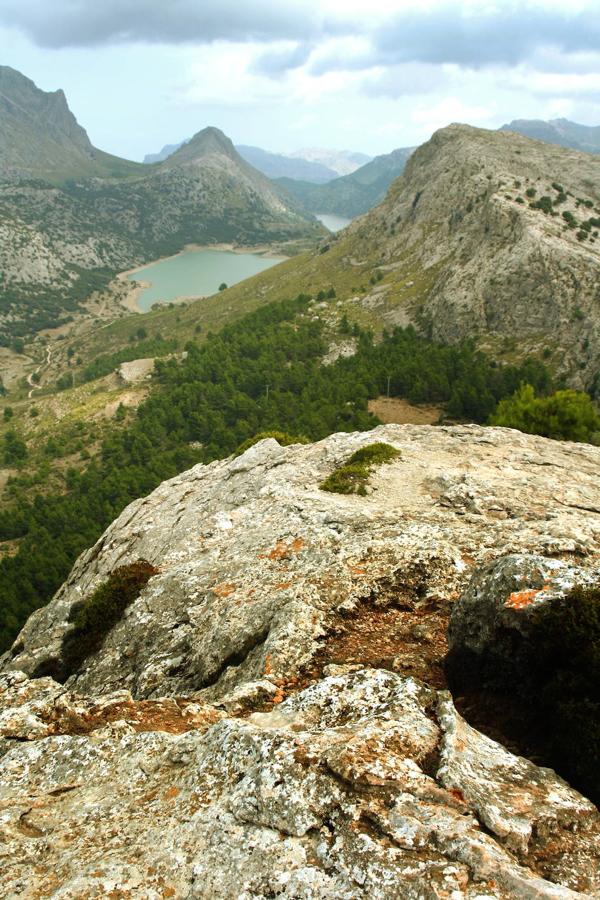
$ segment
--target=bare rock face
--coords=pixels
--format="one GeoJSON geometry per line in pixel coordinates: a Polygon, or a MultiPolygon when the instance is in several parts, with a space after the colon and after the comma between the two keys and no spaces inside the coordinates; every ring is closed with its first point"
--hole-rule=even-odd
{"type": "MultiPolygon", "coordinates": [[[[101,695],[125,688],[138,698],[203,691],[209,701],[243,685],[265,679],[282,683],[301,676],[333,641],[338,644],[330,661],[380,663],[383,657],[395,656],[405,628],[428,624],[427,613],[438,607],[446,615],[475,567],[509,553],[578,554],[590,566],[598,554],[600,495],[598,472],[600,449],[585,445],[561,444],[511,431],[468,426],[445,428],[389,425],[365,434],[336,434],[315,445],[282,448],[273,440],[260,442],[238,458],[198,466],[159,487],[151,495],[130,505],[91,549],[81,556],[67,581],[48,606],[33,614],[2,663],[2,669],[49,675],[55,670],[73,606],[90,595],[117,567],[143,558],[160,569],[101,646],[66,682],[70,688],[101,695]],[[375,441],[388,441],[401,451],[398,459],[374,472],[368,497],[346,496],[320,491],[319,483],[355,450],[375,441]]],[[[443,656],[434,630],[430,652],[443,656]]],[[[423,676],[416,658],[411,673],[423,676]]]]}
{"type": "Polygon", "coordinates": [[[573,557],[584,578],[597,573],[600,532],[600,449],[474,426],[383,426],[367,434],[336,434],[317,444],[282,448],[273,440],[262,441],[240,456],[189,470],[128,507],[91,550],[83,554],[54,600],[32,616],[0,666],[0,857],[4,890],[7,897],[284,898],[303,900],[354,900],[600,897],[600,817],[595,807],[554,773],[516,755],[468,724],[457,711],[443,681],[449,611],[479,566],[488,578],[493,564],[502,565],[507,588],[520,585],[518,560],[535,553],[541,584],[549,577],[570,577],[573,557]],[[69,615],[118,567],[144,559],[159,569],[96,650],[61,683],[41,674],[60,668],[63,637],[70,629],[69,615]],[[353,452],[378,440],[397,447],[400,456],[373,472],[367,496],[327,494],[318,484],[353,452]]]}
{"type": "Polygon", "coordinates": [[[269,711],[243,718],[228,716],[214,708],[197,709],[176,726],[168,701],[154,701],[152,731],[138,704],[120,695],[99,703],[63,690],[49,679],[28,680],[21,672],[0,677],[0,695],[5,711],[0,719],[0,786],[3,886],[6,897],[88,897],[309,898],[313,900],[419,898],[565,898],[591,895],[600,889],[598,811],[551,772],[515,757],[469,727],[456,712],[448,695],[387,671],[366,669],[322,680],[269,711]],[[80,721],[79,733],[66,733],[68,714],[80,721]]]}

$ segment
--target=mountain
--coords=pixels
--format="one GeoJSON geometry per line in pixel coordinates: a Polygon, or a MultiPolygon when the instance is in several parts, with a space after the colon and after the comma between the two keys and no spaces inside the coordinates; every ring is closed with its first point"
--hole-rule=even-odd
{"type": "Polygon", "coordinates": [[[373,158],[363,153],[348,151],[340,151],[315,147],[301,149],[290,154],[294,158],[301,159],[320,164],[332,170],[339,176],[350,174],[360,167],[369,162],[373,158]]]}
{"type": "MultiPolygon", "coordinates": [[[[52,602],[32,616],[0,667],[0,754],[5,896],[18,896],[33,878],[39,896],[91,897],[254,898],[385,900],[432,897],[563,900],[596,896],[600,885],[600,816],[595,806],[560,777],[537,751],[504,746],[507,717],[477,681],[472,702],[447,691],[443,667],[450,610],[470,600],[471,639],[476,626],[503,629],[504,641],[519,645],[519,628],[534,621],[520,595],[542,595],[539,564],[564,584],[598,583],[599,448],[563,444],[506,430],[476,427],[385,426],[369,433],[335,434],[316,444],[282,447],[271,438],[254,445],[242,455],[188,470],[129,506],[77,563],[52,602]],[[335,467],[376,440],[394,447],[399,456],[373,473],[368,496],[340,495],[319,488],[335,467]],[[493,619],[477,620],[473,597],[482,583],[498,593],[502,606],[493,619]],[[501,568],[505,578],[490,586],[490,574],[501,568]],[[520,577],[516,591],[506,576],[511,570],[520,577]]],[[[551,719],[545,740],[555,739],[556,722],[551,719]]],[[[576,728],[590,711],[577,709],[576,728]]],[[[538,664],[530,644],[529,667],[538,664]]]]}
{"type": "Polygon", "coordinates": [[[181,147],[185,142],[185,141],[175,144],[170,144],[164,145],[160,151],[156,153],[146,154],[143,160],[143,164],[150,164],[160,162],[164,160],[181,147]]]}
{"type": "MultiPolygon", "coordinates": [[[[321,163],[270,152],[257,147],[245,145],[235,145],[239,155],[259,171],[271,178],[288,177],[294,179],[305,180],[315,184],[327,182],[337,177],[337,172],[321,163]]],[[[180,144],[166,145],[159,153],[145,155],[144,164],[153,163],[165,160],[186,143],[185,141],[180,144]]]]}
{"type": "Polygon", "coordinates": [[[382,200],[393,180],[401,174],[408,159],[415,148],[399,148],[388,154],[380,155],[351,173],[331,181],[323,185],[315,185],[302,181],[292,182],[289,178],[278,179],[278,183],[297,199],[308,211],[319,214],[326,213],[351,218],[366,212],[382,200]]]}
{"type": "Polygon", "coordinates": [[[270,178],[286,177],[297,180],[304,180],[316,184],[325,183],[337,177],[337,172],[322,163],[269,152],[256,147],[241,145],[237,145],[237,150],[245,160],[270,178]]]}
{"type": "Polygon", "coordinates": [[[530,138],[594,154],[600,154],[600,126],[585,126],[563,118],[548,121],[519,119],[502,126],[500,130],[520,133],[530,138]]]}
{"type": "Polygon", "coordinates": [[[70,112],[62,93],[46,94],[17,72],[3,69],[1,99],[9,127],[2,131],[0,169],[0,344],[63,321],[94,288],[105,286],[115,273],[163,255],[173,254],[187,244],[231,243],[249,245],[317,236],[323,231],[295,201],[241,158],[227,137],[215,128],[205,128],[162,163],[150,167],[117,159],[95,149],[70,112]]]}
{"type": "Polygon", "coordinates": [[[43,92],[29,79],[10,67],[0,65],[0,119],[2,127],[0,131],[0,177],[8,176],[58,178],[92,176],[123,175],[136,172],[142,166],[105,153],[93,147],[86,132],[79,124],[70,110],[63,91],[43,92]]]}
{"type": "MultiPolygon", "coordinates": [[[[295,289],[315,295],[333,284],[340,307],[353,321],[370,322],[375,329],[412,323],[424,334],[448,343],[472,337],[496,356],[512,359],[517,352],[536,351],[574,387],[585,387],[600,396],[597,360],[600,354],[600,321],[597,272],[600,261],[600,158],[533,140],[514,133],[453,125],[439,131],[411,155],[401,176],[392,184],[384,201],[337,235],[328,237],[317,250],[286,263],[285,271],[262,273],[254,287],[266,299],[282,298],[295,289]]],[[[244,298],[246,288],[241,284],[234,289],[235,297],[244,298]]]]}

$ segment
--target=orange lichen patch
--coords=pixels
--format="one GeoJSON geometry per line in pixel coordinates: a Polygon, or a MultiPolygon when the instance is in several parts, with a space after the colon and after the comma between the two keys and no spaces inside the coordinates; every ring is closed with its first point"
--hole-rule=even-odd
{"type": "Polygon", "coordinates": [[[267,654],[265,658],[264,669],[264,675],[268,675],[272,673],[272,668],[271,663],[270,654],[267,654]]]}
{"type": "Polygon", "coordinates": [[[138,732],[160,731],[175,734],[179,734],[192,730],[205,730],[218,721],[222,717],[214,708],[207,706],[199,709],[190,701],[182,700],[178,702],[171,698],[157,700],[121,701],[110,704],[92,704],[86,711],[77,712],[72,709],[53,709],[52,718],[43,718],[51,728],[50,734],[87,734],[116,721],[124,720],[138,732]]]}
{"type": "Polygon", "coordinates": [[[220,597],[227,597],[234,593],[236,589],[236,585],[229,583],[223,583],[213,587],[213,593],[220,597]]]}
{"type": "Polygon", "coordinates": [[[453,798],[463,803],[465,802],[465,798],[463,793],[460,789],[456,788],[452,788],[447,791],[453,798]]]}
{"type": "Polygon", "coordinates": [[[272,699],[273,704],[278,704],[282,702],[285,698],[285,694],[284,691],[279,688],[276,692],[272,699]]]}
{"type": "Polygon", "coordinates": [[[299,537],[290,542],[287,542],[281,539],[277,541],[275,547],[267,553],[259,556],[262,559],[266,558],[273,561],[280,561],[288,559],[293,555],[298,553],[304,548],[305,544],[304,540],[299,537]]]}
{"type": "Polygon", "coordinates": [[[366,569],[362,566],[354,565],[350,565],[349,567],[349,571],[354,575],[365,575],[366,573],[366,569]]]}
{"type": "Polygon", "coordinates": [[[180,792],[179,788],[172,786],[163,794],[163,799],[168,800],[174,799],[178,796],[180,792]]]}
{"type": "Polygon", "coordinates": [[[288,581],[286,582],[280,582],[274,585],[273,589],[276,590],[284,590],[288,588],[292,585],[293,581],[288,581]]]}
{"type": "Polygon", "coordinates": [[[538,595],[548,588],[548,584],[546,584],[540,589],[529,589],[511,593],[504,605],[507,608],[519,610],[527,607],[533,602],[538,595]]]}

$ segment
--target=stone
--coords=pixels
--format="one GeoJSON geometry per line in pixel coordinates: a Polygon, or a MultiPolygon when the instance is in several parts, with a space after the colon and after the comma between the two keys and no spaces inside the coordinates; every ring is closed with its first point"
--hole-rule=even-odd
{"type": "Polygon", "coordinates": [[[367,434],[336,434],[316,444],[281,448],[273,439],[260,442],[239,457],[193,468],[130,505],[78,563],[51,603],[31,617],[0,668],[0,864],[6,896],[185,898],[338,900],[565,898],[600,895],[600,817],[595,807],[551,770],[518,756],[464,721],[444,687],[445,628],[453,613],[452,641],[460,632],[475,649],[488,647],[500,620],[504,632],[527,627],[546,596],[598,576],[599,448],[562,444],[501,429],[387,425],[367,434]],[[89,596],[116,567],[145,558],[159,569],[97,650],[62,684],[39,674],[59,660],[72,606],[89,596]],[[367,497],[335,495],[318,489],[325,476],[358,448],[379,439],[398,447],[401,457],[373,472],[367,497]],[[544,554],[577,553],[577,566],[544,554]]]}
{"type": "Polygon", "coordinates": [[[468,586],[452,609],[448,633],[449,651],[456,653],[467,651],[478,656],[486,654],[508,659],[518,652],[519,645],[526,644],[534,637],[540,611],[560,598],[576,585],[591,585],[600,582],[600,566],[585,567],[570,565],[561,561],[532,554],[511,554],[483,566],[475,572],[468,586]]]}
{"type": "Polygon", "coordinates": [[[576,541],[583,569],[597,565],[600,528],[594,508],[600,508],[599,448],[561,443],[504,429],[473,426],[438,427],[385,425],[365,434],[338,434],[312,445],[281,447],[272,439],[256,444],[239,457],[198,466],[161,485],[147,497],[133,502],[79,560],[52,602],[31,616],[12,648],[0,661],[0,671],[52,672],[52,660],[59,660],[72,606],[90,595],[116,567],[143,558],[160,569],[103,643],[66,682],[67,689],[99,695],[126,689],[137,699],[194,694],[202,702],[213,702],[252,682],[270,682],[282,691],[317,664],[380,664],[386,657],[409,656],[400,625],[412,610],[406,625],[407,642],[413,642],[413,666],[422,655],[440,662],[445,652],[443,633],[452,602],[462,593],[474,569],[508,554],[571,552],[576,541]],[[335,495],[319,489],[320,482],[355,450],[374,441],[388,442],[401,450],[401,458],[374,471],[367,497],[335,495]],[[331,639],[346,627],[350,636],[341,658],[329,658],[331,639]],[[411,626],[425,626],[435,640],[407,637],[411,626]],[[497,509],[510,511],[509,518],[498,520],[497,509]],[[361,616],[362,629],[351,631],[361,616]],[[480,512],[468,512],[471,501],[480,512]]]}
{"type": "MultiPolygon", "coordinates": [[[[115,703],[153,704],[158,715],[150,732],[122,719],[100,722],[85,733],[69,733],[70,722],[54,718],[55,703],[65,689],[48,678],[31,680],[19,672],[0,676],[2,708],[18,710],[22,721],[54,722],[54,733],[3,737],[0,758],[0,852],[4,897],[29,896],[35,896],[103,898],[107,896],[265,899],[273,895],[295,900],[395,900],[399,898],[566,898],[594,896],[600,892],[600,817],[596,809],[547,769],[539,769],[469,727],[457,713],[448,694],[390,672],[365,668],[321,679],[266,711],[229,715],[215,709],[202,725],[190,719],[182,732],[171,731],[169,698],[133,702],[123,693],[101,703],[105,711],[115,703]],[[551,834],[555,854],[568,849],[568,865],[554,869],[540,849],[541,832],[551,834]]],[[[85,721],[94,723],[98,700],[70,692],[68,701],[85,721]]]]}

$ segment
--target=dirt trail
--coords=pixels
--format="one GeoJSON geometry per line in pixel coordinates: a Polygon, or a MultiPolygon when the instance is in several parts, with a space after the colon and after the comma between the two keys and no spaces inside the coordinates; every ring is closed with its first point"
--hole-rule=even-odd
{"type": "Polygon", "coordinates": [[[51,349],[48,344],[46,347],[46,358],[45,363],[41,363],[33,372],[27,375],[27,382],[30,387],[28,394],[28,398],[30,400],[35,390],[40,390],[41,385],[34,382],[33,376],[41,372],[43,366],[48,367],[51,361],[51,349]]]}

